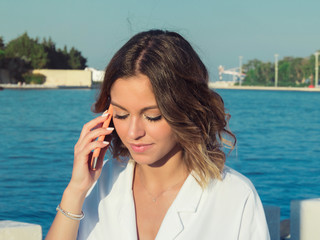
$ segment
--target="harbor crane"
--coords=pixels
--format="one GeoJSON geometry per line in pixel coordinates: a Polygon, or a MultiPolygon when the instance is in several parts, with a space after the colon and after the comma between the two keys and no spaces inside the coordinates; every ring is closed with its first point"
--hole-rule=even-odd
{"type": "Polygon", "coordinates": [[[241,85],[242,82],[246,75],[247,74],[242,73],[242,71],[241,67],[239,67],[228,69],[226,70],[221,64],[218,68],[219,72],[219,80],[222,81],[223,81],[223,74],[227,75],[231,75],[233,83],[237,82],[241,85]]]}

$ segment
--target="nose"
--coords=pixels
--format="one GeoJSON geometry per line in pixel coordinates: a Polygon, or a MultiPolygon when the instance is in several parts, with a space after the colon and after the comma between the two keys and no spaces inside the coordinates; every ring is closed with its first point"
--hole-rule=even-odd
{"type": "Polygon", "coordinates": [[[132,117],[130,120],[130,124],[128,130],[128,135],[130,139],[135,140],[139,139],[144,136],[145,136],[145,129],[142,121],[143,120],[138,117],[132,117]]]}

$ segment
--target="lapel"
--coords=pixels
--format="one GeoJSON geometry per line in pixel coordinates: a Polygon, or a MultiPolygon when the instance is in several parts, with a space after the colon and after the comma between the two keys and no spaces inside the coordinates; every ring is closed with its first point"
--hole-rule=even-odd
{"type": "Polygon", "coordinates": [[[192,218],[197,211],[203,192],[203,190],[191,173],[186,180],[164,218],[156,238],[156,240],[161,240],[174,239],[187,227],[188,223],[192,218]]]}
{"type": "Polygon", "coordinates": [[[136,240],[137,238],[136,223],[135,208],[132,190],[132,186],[134,167],[135,166],[134,162],[130,160],[128,163],[127,168],[125,171],[125,174],[121,180],[119,188],[120,192],[124,191],[123,199],[121,199],[121,202],[119,214],[119,221],[124,230],[123,229],[122,235],[125,236],[124,239],[136,240]]]}

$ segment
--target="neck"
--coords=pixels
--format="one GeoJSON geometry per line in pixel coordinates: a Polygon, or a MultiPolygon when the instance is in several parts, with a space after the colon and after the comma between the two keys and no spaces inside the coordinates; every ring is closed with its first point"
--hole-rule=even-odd
{"type": "Polygon", "coordinates": [[[182,150],[178,148],[173,155],[167,160],[162,162],[165,162],[161,164],[146,165],[140,164],[136,165],[135,173],[136,177],[138,177],[140,182],[148,189],[153,190],[156,192],[162,191],[180,183],[182,184],[189,174],[185,165],[182,158],[182,150]]]}

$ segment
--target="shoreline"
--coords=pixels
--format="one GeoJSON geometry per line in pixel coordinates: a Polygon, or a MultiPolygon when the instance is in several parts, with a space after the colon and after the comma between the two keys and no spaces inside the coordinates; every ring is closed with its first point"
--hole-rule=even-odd
{"type": "Polygon", "coordinates": [[[313,92],[320,92],[320,88],[316,88],[300,87],[276,87],[258,86],[220,86],[212,82],[210,82],[209,85],[210,88],[217,89],[221,89],[240,90],[257,90],[276,91],[294,91],[313,92]]]}
{"type": "MultiPolygon", "coordinates": [[[[218,89],[239,90],[250,90],[271,91],[290,91],[311,92],[320,92],[320,86],[319,88],[297,87],[278,87],[256,86],[224,86],[218,85],[213,82],[209,82],[209,88],[214,89],[218,89]]],[[[37,89],[42,90],[53,89],[96,89],[98,85],[92,85],[91,87],[85,86],[68,86],[46,85],[40,85],[32,84],[28,85],[10,84],[0,84],[0,90],[10,89],[25,90],[32,90],[37,89]]]]}
{"type": "Polygon", "coordinates": [[[81,86],[63,86],[51,85],[47,85],[27,84],[23,85],[15,84],[0,84],[0,90],[10,89],[23,90],[41,90],[60,89],[92,89],[95,87],[81,86]]]}

